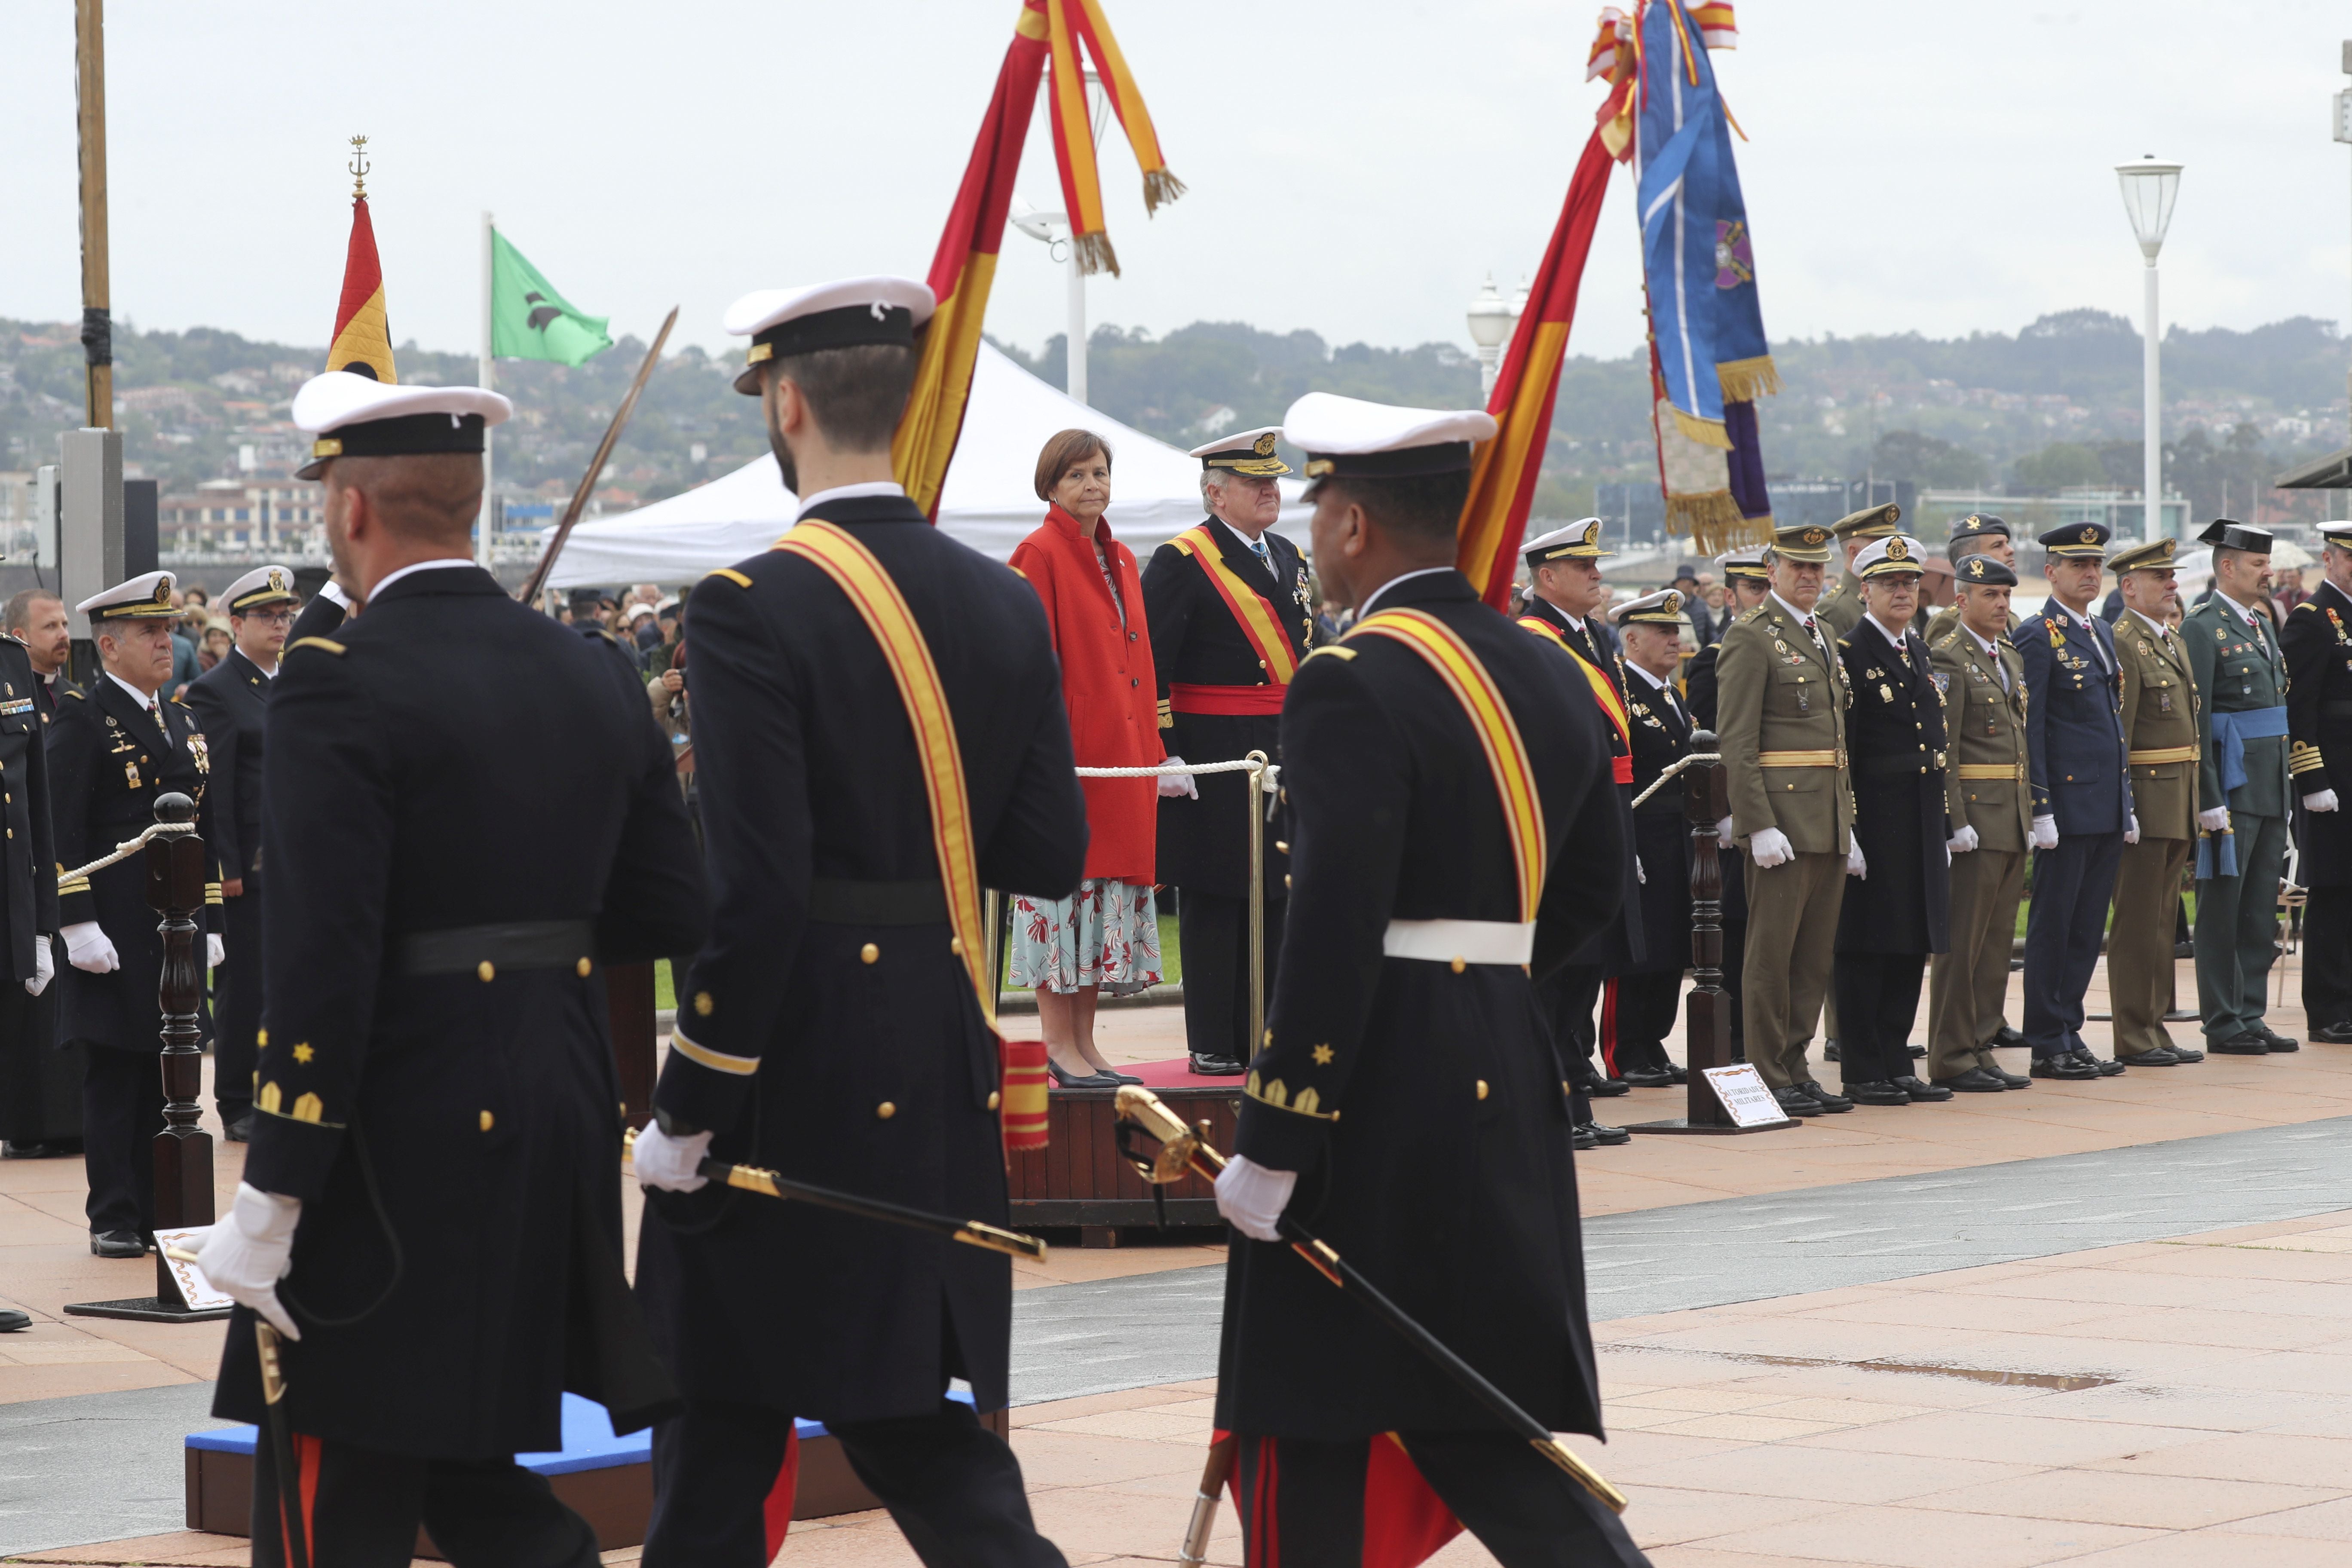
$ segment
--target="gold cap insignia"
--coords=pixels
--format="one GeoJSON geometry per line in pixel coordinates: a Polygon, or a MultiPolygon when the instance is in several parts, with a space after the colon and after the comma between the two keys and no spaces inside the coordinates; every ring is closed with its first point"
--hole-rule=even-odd
{"type": "Polygon", "coordinates": [[[1969,574],[1975,578],[1981,579],[1985,574],[1984,559],[1980,556],[1969,558],[1969,574]]]}
{"type": "Polygon", "coordinates": [[[2079,538],[2084,544],[2095,544],[2098,542],[2099,531],[2095,526],[2086,526],[2081,531],[2079,538]]]}
{"type": "Polygon", "coordinates": [[[1809,546],[1816,546],[1824,542],[1829,536],[1827,531],[1817,528],[1809,528],[1801,536],[1801,542],[1809,546]]]}
{"type": "Polygon", "coordinates": [[[325,437],[314,441],[312,452],[313,458],[325,458],[341,456],[344,444],[338,438],[325,437]]]}
{"type": "Polygon", "coordinates": [[[1898,561],[1910,560],[1910,552],[1907,545],[1902,539],[1898,538],[1890,541],[1885,550],[1885,559],[1898,561]]]}
{"type": "Polygon", "coordinates": [[[772,357],[773,345],[766,342],[753,342],[747,351],[746,362],[747,365],[766,362],[772,357]]]}
{"type": "Polygon", "coordinates": [[[1678,591],[1669,590],[1664,595],[1658,607],[1660,613],[1670,616],[1677,614],[1682,608],[1684,597],[1678,591]]]}
{"type": "Polygon", "coordinates": [[[1257,457],[1265,457],[1272,455],[1275,449],[1277,437],[1276,433],[1270,431],[1260,436],[1255,443],[1252,449],[1257,457]]]}
{"type": "Polygon", "coordinates": [[[1597,545],[1601,524],[1596,520],[1588,524],[1584,531],[1584,543],[1588,545],[1597,545]]]}
{"type": "Polygon", "coordinates": [[[268,585],[271,592],[279,593],[288,592],[288,583],[286,574],[282,569],[272,567],[268,575],[268,585]]]}

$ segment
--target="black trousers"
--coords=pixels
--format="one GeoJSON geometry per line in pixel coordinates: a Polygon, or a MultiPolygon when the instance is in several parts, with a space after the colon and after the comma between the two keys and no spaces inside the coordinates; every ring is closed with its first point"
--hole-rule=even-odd
{"type": "Polygon", "coordinates": [[[2352,1022],[2352,887],[2312,888],[2304,914],[2304,944],[2302,996],[2309,1026],[2314,1029],[2352,1022]]]}
{"type": "Polygon", "coordinates": [[[1907,1041],[1917,1010],[1927,957],[1925,953],[1877,953],[1840,951],[1833,970],[1841,1031],[1841,1067],[1845,1083],[1887,1080],[1915,1072],[1907,1041]]]}
{"type": "MultiPolygon", "coordinates": [[[[26,994],[20,983],[0,978],[0,1138],[13,1143],[49,1143],[79,1140],[82,1134],[83,1069],[80,1047],[61,1049],[57,1039],[57,1001],[59,981],[54,977],[41,997],[26,994]]],[[[63,957],[62,942],[53,942],[58,959],[63,957]]]]}
{"type": "MultiPolygon", "coordinates": [[[[1179,889],[1178,921],[1188,1046],[1192,1055],[1225,1058],[1246,1064],[1255,1054],[1259,1045],[1250,1038],[1250,1016],[1248,903],[1245,898],[1216,896],[1186,888],[1179,889]]],[[[1265,1000],[1270,1008],[1287,900],[1268,899],[1265,911],[1265,1000]]]]}
{"type": "Polygon", "coordinates": [[[92,1232],[127,1232],[148,1237],[153,1227],[153,1139],[163,1130],[163,1096],[158,1051],[131,1052],[84,1043],[83,1115],[87,1186],[86,1211],[92,1232]]]}
{"type": "Polygon", "coordinates": [[[1604,986],[1598,1038],[1603,1064],[1612,1078],[1627,1070],[1657,1071],[1673,1065],[1662,1041],[1675,1025],[1682,989],[1681,972],[1612,976],[1604,986]]]}
{"type": "Polygon", "coordinates": [[[2123,847],[2121,832],[2061,836],[2056,848],[2033,852],[2023,984],[2022,1032],[2036,1059],[2067,1053],[2079,1046],[2084,995],[2097,963],[2123,847]]]}
{"type": "MultiPolygon", "coordinates": [[[[1066,1568],[1064,1554],[1034,1529],[1017,1461],[1006,1443],[982,1425],[969,1405],[945,1399],[934,1415],[829,1425],[855,1471],[884,1503],[925,1568],[1066,1568]]],[[[764,1406],[690,1400],[685,1414],[656,1425],[653,1440],[654,1505],[642,1560],[647,1568],[765,1568],[771,1558],[763,1509],[783,1461],[793,1419],[764,1406]]]]}
{"type": "Polygon", "coordinates": [[[215,1101],[224,1123],[250,1110],[261,1016],[263,987],[262,965],[261,893],[258,875],[247,874],[242,897],[223,900],[225,963],[211,972],[214,988],[215,1101]]]}
{"type": "MultiPolygon", "coordinates": [[[[1601,1563],[1646,1568],[1647,1561],[1619,1519],[1519,1438],[1503,1432],[1406,1432],[1396,1435],[1416,1470],[1453,1516],[1507,1568],[1594,1568],[1601,1563]]],[[[1348,1441],[1320,1441],[1242,1434],[1237,1486],[1247,1568],[1359,1568],[1365,1561],[1368,1500],[1393,1519],[1391,1498],[1367,1499],[1371,1444],[1390,1442],[1388,1436],[1348,1441]]]]}
{"type": "MultiPolygon", "coordinates": [[[[462,1568],[592,1568],[600,1563],[596,1536],[585,1520],[553,1497],[546,1479],[508,1460],[470,1461],[434,1460],[383,1453],[297,1434],[293,1439],[310,1568],[406,1568],[414,1559],[420,1522],[448,1562],[462,1568]]],[[[251,1537],[253,1568],[286,1568],[286,1521],[274,1450],[266,1428],[257,1441],[251,1537]]]]}

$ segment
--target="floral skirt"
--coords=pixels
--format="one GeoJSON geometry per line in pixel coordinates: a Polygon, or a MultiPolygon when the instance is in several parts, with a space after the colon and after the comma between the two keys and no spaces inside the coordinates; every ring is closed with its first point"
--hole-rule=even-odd
{"type": "Polygon", "coordinates": [[[1055,901],[1014,896],[1009,982],[1013,988],[1036,988],[1064,994],[1092,985],[1117,995],[1132,994],[1161,981],[1162,975],[1155,897],[1152,886],[1087,878],[1074,896],[1055,901]]]}

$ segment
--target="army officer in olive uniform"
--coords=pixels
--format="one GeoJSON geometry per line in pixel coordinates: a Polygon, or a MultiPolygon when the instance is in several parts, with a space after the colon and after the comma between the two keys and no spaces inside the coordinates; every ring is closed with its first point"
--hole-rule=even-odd
{"type": "Polygon", "coordinates": [[[2121,680],[2121,710],[2132,797],[2132,818],[2117,875],[2108,946],[2108,977],[2116,1059],[2137,1066],[2159,1067],[2201,1062],[2204,1052],[2172,1042],[2161,1020],[2173,1005],[2175,910],[2196,839],[2199,698],[2183,640],[2169,623],[2179,604],[2173,563],[2178,542],[2166,538],[2120,550],[2107,563],[2117,576],[2124,607],[2113,626],[2121,680]]]}
{"type": "Polygon", "coordinates": [[[2276,957],[2279,878],[2284,863],[2290,798],[2286,665],[2268,616],[2254,605],[2271,593],[2271,533],[2221,518],[2199,535],[2213,548],[2214,594],[2187,616],[2181,633],[2203,709],[2199,715],[2199,845],[2195,866],[2198,895],[2194,935],[2202,1028],[2211,1050],[2223,1054],[2253,1055],[2296,1050],[2299,1043],[2269,1028],[2264,1020],[2268,975],[2276,957]]]}
{"type": "Polygon", "coordinates": [[[2331,781],[2340,773],[2352,780],[2352,523],[2334,522],[2321,525],[2323,584],[2288,616],[2280,636],[2289,674],[2290,773],[2301,805],[2299,879],[2309,889],[2305,913],[2302,995],[2314,1044],[2352,1045],[2352,826],[2331,781]]]}
{"type": "Polygon", "coordinates": [[[1770,563],[1771,595],[1726,631],[1718,661],[1718,748],[1726,763],[1732,815],[1725,829],[1743,840],[1752,864],[1745,869],[1749,913],[1742,1001],[1748,1057],[1791,1116],[1849,1110],[1853,1102],[1814,1081],[1805,1058],[1826,991],[1844,889],[1854,810],[1846,767],[1846,683],[1832,638],[1812,607],[1830,553],[1830,531],[1801,524],[1777,531],[1770,563]]]}
{"type": "Polygon", "coordinates": [[[2005,631],[2016,574],[1994,556],[1979,552],[1961,558],[1956,569],[1958,600],[1953,626],[1930,646],[1936,679],[1944,691],[1948,757],[1960,824],[1946,843],[1951,853],[1949,948],[1930,963],[1928,1081],[1959,1092],[1996,1092],[2030,1087],[2031,1079],[2001,1068],[1994,1053],[2001,1023],[2031,823],[2026,719],[2029,700],[2021,658],[2005,631]]]}

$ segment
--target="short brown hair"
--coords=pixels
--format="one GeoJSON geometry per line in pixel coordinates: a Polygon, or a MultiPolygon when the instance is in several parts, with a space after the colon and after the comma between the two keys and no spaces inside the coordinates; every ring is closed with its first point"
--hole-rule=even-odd
{"type": "Polygon", "coordinates": [[[54,592],[40,588],[29,588],[19,591],[6,601],[5,611],[0,611],[0,628],[13,632],[28,626],[33,605],[45,600],[63,602],[60,595],[54,592]]]}
{"type": "Polygon", "coordinates": [[[1113,459],[1110,447],[1097,432],[1080,428],[1067,428],[1050,437],[1041,451],[1034,474],[1034,490],[1039,500],[1050,501],[1060,479],[1072,465],[1099,453],[1108,468],[1113,459]]]}
{"type": "Polygon", "coordinates": [[[852,453],[883,452],[891,447],[914,387],[919,363],[918,350],[899,344],[871,343],[818,350],[773,360],[774,374],[794,382],[808,403],[811,417],[828,442],[837,450],[852,453]]]}
{"type": "Polygon", "coordinates": [[[324,477],[328,489],[360,489],[393,533],[457,545],[466,540],[478,516],[484,482],[482,458],[479,453],[447,452],[413,455],[341,457],[330,463],[324,477]]]}

